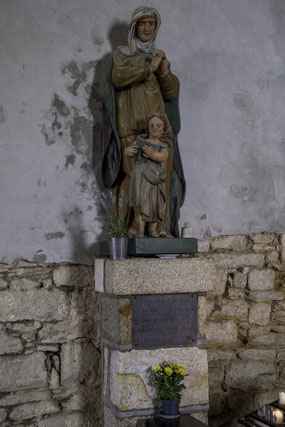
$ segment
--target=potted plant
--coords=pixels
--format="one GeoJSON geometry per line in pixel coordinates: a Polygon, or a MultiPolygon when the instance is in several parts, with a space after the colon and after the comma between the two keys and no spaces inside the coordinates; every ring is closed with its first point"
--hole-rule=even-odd
{"type": "Polygon", "coordinates": [[[159,396],[161,400],[162,404],[162,415],[169,416],[179,416],[179,404],[182,392],[185,387],[183,383],[184,377],[188,375],[185,374],[185,369],[183,364],[177,364],[166,362],[160,364],[153,367],[155,381],[157,386],[159,396]]]}
{"type": "Polygon", "coordinates": [[[122,195],[117,204],[116,201],[116,197],[110,193],[110,194],[102,196],[102,201],[101,205],[104,221],[108,225],[110,237],[109,240],[109,254],[112,259],[123,259],[127,257],[128,246],[127,229],[124,212],[123,213],[122,201],[124,196],[122,195]]]}

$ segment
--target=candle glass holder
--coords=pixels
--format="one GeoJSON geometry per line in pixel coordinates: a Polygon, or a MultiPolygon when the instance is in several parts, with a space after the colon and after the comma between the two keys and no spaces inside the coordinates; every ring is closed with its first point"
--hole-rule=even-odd
{"type": "Polygon", "coordinates": [[[272,413],[273,418],[272,421],[277,425],[283,425],[283,411],[282,411],[278,409],[274,409],[272,413]]]}
{"type": "Polygon", "coordinates": [[[278,401],[279,404],[283,406],[284,404],[285,406],[285,392],[280,392],[278,396],[279,396],[278,401]]]}

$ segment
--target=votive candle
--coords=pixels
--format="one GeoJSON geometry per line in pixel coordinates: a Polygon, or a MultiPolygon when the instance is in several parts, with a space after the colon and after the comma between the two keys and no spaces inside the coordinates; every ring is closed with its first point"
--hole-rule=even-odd
{"type": "Polygon", "coordinates": [[[279,395],[279,404],[285,405],[285,392],[280,392],[279,395]]]}
{"type": "Polygon", "coordinates": [[[283,412],[281,412],[281,411],[277,409],[273,411],[274,422],[279,425],[282,424],[283,424],[283,412]]]}

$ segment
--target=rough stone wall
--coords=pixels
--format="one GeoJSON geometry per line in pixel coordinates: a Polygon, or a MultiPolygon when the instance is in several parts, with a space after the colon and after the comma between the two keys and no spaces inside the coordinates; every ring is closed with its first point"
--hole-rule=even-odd
{"type": "MultiPolygon", "coordinates": [[[[0,425],[52,427],[76,426],[97,427],[100,413],[100,355],[97,330],[98,303],[93,287],[93,268],[88,266],[50,264],[40,265],[20,261],[14,264],[0,264],[0,425]]],[[[235,425],[237,416],[246,413],[274,399],[285,386],[285,234],[269,233],[257,233],[248,235],[224,236],[199,241],[199,258],[211,257],[217,266],[217,280],[215,292],[211,291],[206,299],[207,319],[205,331],[208,342],[210,405],[210,426],[235,425]]]]}
{"type": "Polygon", "coordinates": [[[210,426],[235,425],[237,416],[248,413],[254,409],[274,400],[277,396],[277,392],[285,389],[285,235],[274,233],[258,233],[247,235],[222,236],[199,242],[199,251],[204,253],[197,256],[212,256],[217,268],[217,280],[215,292],[209,292],[207,299],[207,318],[206,335],[208,342],[209,380],[210,400],[210,426]]]}
{"type": "Polygon", "coordinates": [[[100,411],[100,355],[97,336],[97,320],[98,312],[97,299],[93,289],[93,268],[88,266],[62,265],[39,265],[20,261],[14,264],[0,264],[0,426],[4,426],[71,427],[75,426],[98,427],[100,411]]]}

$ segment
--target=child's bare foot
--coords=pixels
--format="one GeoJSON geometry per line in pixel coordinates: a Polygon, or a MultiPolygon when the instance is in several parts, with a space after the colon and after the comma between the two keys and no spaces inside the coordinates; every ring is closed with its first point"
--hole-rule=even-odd
{"type": "Polygon", "coordinates": [[[157,232],[155,231],[149,231],[149,237],[154,238],[159,238],[159,236],[157,232]]]}

